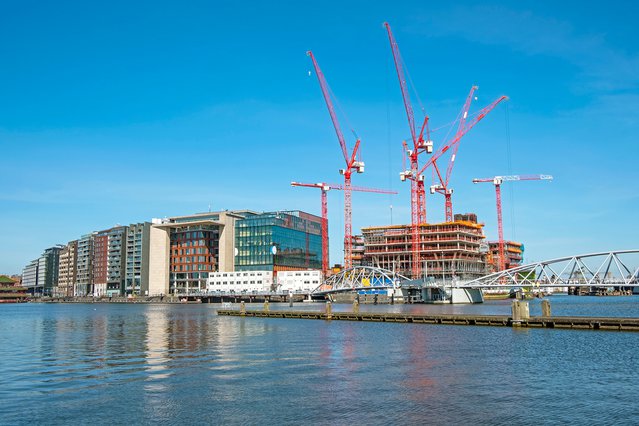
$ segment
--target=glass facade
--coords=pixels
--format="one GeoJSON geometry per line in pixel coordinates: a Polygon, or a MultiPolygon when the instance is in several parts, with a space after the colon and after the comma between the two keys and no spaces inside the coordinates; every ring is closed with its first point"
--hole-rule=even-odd
{"type": "Polygon", "coordinates": [[[247,213],[245,218],[237,221],[235,227],[235,246],[237,251],[235,258],[235,267],[236,271],[257,270],[267,270],[276,271],[281,270],[320,269],[322,263],[321,218],[299,211],[273,212],[257,214],[247,213]]]}

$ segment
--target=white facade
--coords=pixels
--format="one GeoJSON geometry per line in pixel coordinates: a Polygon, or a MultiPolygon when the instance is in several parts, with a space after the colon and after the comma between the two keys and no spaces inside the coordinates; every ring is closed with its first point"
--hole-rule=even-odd
{"type": "Polygon", "coordinates": [[[321,271],[307,270],[301,271],[278,271],[275,277],[272,271],[249,271],[227,272],[219,272],[211,273],[207,282],[208,291],[214,292],[233,293],[252,293],[275,292],[279,293],[298,292],[309,292],[314,290],[321,284],[321,271]]]}
{"type": "Polygon", "coordinates": [[[313,270],[303,270],[301,271],[279,271],[277,274],[277,292],[311,292],[321,285],[321,271],[313,270]]]}
{"type": "Polygon", "coordinates": [[[207,283],[207,287],[209,291],[220,291],[226,293],[236,293],[267,292],[272,291],[273,279],[273,273],[270,271],[241,271],[237,272],[216,272],[210,273],[207,283]]]}

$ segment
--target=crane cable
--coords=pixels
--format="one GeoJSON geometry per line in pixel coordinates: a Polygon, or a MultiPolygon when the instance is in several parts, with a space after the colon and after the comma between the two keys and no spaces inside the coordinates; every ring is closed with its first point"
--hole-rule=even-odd
{"type": "MultiPolygon", "coordinates": [[[[510,131],[509,114],[509,103],[506,103],[505,116],[506,138],[506,145],[507,167],[508,175],[512,175],[512,164],[511,141],[510,131]]],[[[516,242],[516,236],[515,229],[516,231],[515,221],[514,206],[515,202],[514,195],[514,185],[508,185],[509,190],[510,204],[511,230],[512,240],[516,242]]]]}

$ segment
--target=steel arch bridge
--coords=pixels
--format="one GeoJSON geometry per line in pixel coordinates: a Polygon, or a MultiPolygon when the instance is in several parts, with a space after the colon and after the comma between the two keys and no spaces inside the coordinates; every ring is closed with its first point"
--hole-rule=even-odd
{"type": "Polygon", "coordinates": [[[315,289],[311,294],[323,294],[352,291],[361,290],[388,289],[397,289],[401,281],[408,280],[406,277],[388,270],[381,268],[366,266],[357,266],[342,271],[327,278],[324,283],[315,289]]]}
{"type": "Polygon", "coordinates": [[[459,283],[457,287],[470,288],[494,288],[530,286],[550,288],[565,287],[639,287],[639,250],[622,250],[578,255],[537,262],[498,272],[464,283],[459,283]],[[630,265],[629,260],[634,261],[634,266],[630,265]],[[625,262],[620,258],[625,257],[625,262]]]}

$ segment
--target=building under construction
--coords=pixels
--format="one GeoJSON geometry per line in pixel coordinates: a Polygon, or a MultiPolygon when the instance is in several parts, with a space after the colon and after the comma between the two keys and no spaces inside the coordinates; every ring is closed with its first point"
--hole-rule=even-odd
{"type": "MultiPolygon", "coordinates": [[[[455,214],[454,221],[435,224],[419,224],[419,266],[422,276],[432,277],[438,281],[447,281],[455,278],[464,280],[484,276],[487,270],[486,257],[486,244],[484,243],[483,224],[478,223],[476,214],[455,214]]],[[[395,271],[411,278],[412,262],[412,238],[410,225],[392,225],[362,228],[364,240],[364,261],[372,265],[395,271]]]]}
{"type": "MultiPolygon", "coordinates": [[[[504,257],[505,259],[504,263],[505,269],[513,268],[522,265],[523,261],[524,245],[523,243],[511,241],[504,241],[504,257]]],[[[488,273],[498,272],[499,268],[499,241],[492,241],[487,244],[489,244],[489,250],[487,254],[487,259],[488,273]]]]}

